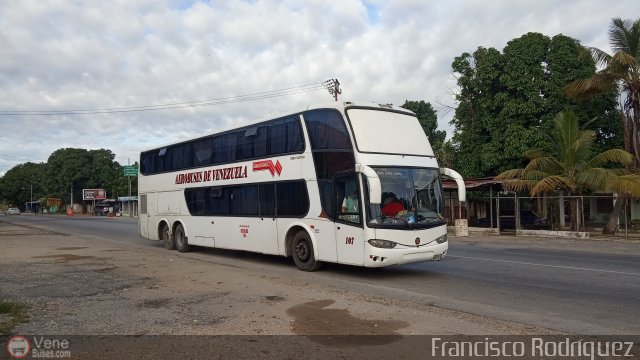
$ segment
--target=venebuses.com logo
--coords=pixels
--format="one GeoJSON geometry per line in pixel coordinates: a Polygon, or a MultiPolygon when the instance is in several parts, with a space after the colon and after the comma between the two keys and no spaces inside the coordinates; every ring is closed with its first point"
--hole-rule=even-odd
{"type": "Polygon", "coordinates": [[[27,337],[21,336],[13,336],[7,341],[6,349],[9,355],[15,359],[24,359],[30,354],[32,358],[71,358],[70,343],[68,339],[50,339],[42,336],[36,337],[32,337],[31,342],[27,337]]]}

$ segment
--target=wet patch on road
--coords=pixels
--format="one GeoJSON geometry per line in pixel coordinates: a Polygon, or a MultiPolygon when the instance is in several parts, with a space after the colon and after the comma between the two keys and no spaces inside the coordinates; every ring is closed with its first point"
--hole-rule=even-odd
{"type": "Polygon", "coordinates": [[[346,309],[326,308],[336,302],[333,300],[317,300],[297,305],[287,310],[287,314],[295,319],[291,330],[297,335],[387,335],[383,337],[359,336],[342,336],[338,337],[316,336],[310,337],[314,341],[325,344],[338,345],[342,344],[347,345],[387,344],[400,340],[401,336],[397,331],[410,325],[406,322],[397,320],[368,320],[355,317],[346,309]]]}
{"type": "Polygon", "coordinates": [[[86,256],[71,254],[56,254],[52,255],[35,256],[32,258],[43,258],[41,259],[51,258],[57,260],[58,263],[67,263],[71,261],[85,260],[90,259],[100,259],[93,256],[86,256]]]}
{"type": "Polygon", "coordinates": [[[159,298],[157,299],[148,299],[143,301],[137,306],[140,307],[155,308],[159,308],[166,307],[169,303],[172,300],[168,298],[159,298]]]}

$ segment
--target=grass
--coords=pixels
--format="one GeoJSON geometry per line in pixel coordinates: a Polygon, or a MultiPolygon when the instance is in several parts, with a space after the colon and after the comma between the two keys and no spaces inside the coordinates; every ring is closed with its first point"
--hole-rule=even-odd
{"type": "Polygon", "coordinates": [[[2,300],[0,300],[0,314],[9,315],[9,319],[0,322],[0,335],[10,335],[13,329],[18,323],[28,322],[27,306],[19,303],[2,300]]]}

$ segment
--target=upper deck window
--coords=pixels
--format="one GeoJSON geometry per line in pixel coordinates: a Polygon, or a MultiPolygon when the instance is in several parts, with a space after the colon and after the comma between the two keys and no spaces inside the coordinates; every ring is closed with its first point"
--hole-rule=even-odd
{"type": "Polygon", "coordinates": [[[140,160],[141,166],[140,170],[143,175],[174,171],[196,167],[216,165],[235,162],[303,152],[305,145],[299,115],[292,115],[287,117],[265,122],[249,127],[242,128],[185,142],[154,150],[143,152],[140,160]]]}
{"type": "Polygon", "coordinates": [[[351,150],[352,146],[345,122],[342,117],[338,112],[330,110],[315,110],[304,113],[306,126],[308,131],[311,144],[313,150],[351,150]]]}

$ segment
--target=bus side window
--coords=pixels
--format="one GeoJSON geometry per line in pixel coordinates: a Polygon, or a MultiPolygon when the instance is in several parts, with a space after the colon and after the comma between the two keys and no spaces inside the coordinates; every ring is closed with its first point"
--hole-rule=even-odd
{"type": "Polygon", "coordinates": [[[237,160],[238,153],[237,155],[238,148],[237,143],[237,139],[241,132],[234,132],[223,135],[222,140],[222,163],[232,162],[237,160]]]}
{"type": "Polygon", "coordinates": [[[273,183],[259,185],[259,195],[260,217],[275,217],[276,210],[276,205],[275,184],[273,183]]]}
{"type": "Polygon", "coordinates": [[[200,140],[194,144],[194,148],[193,152],[194,160],[193,164],[196,166],[202,165],[206,165],[211,163],[212,155],[212,140],[211,137],[200,140]]]}
{"type": "Polygon", "coordinates": [[[304,217],[308,212],[310,203],[306,184],[302,179],[294,181],[280,182],[276,183],[276,199],[277,217],[304,217]]]}
{"type": "Polygon", "coordinates": [[[261,126],[256,129],[257,133],[254,137],[253,141],[254,147],[254,152],[253,156],[257,158],[260,157],[264,157],[268,155],[267,143],[269,126],[261,126]]]}

